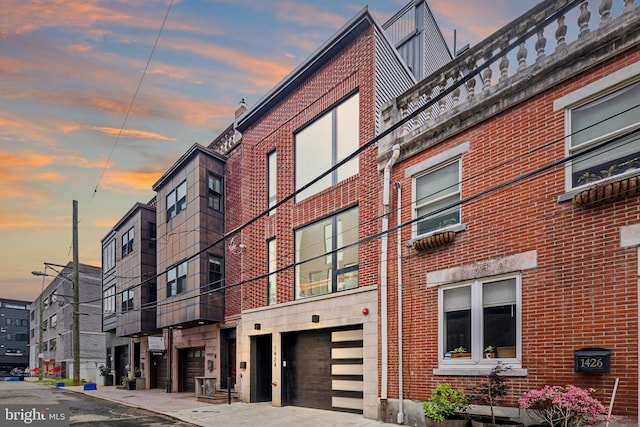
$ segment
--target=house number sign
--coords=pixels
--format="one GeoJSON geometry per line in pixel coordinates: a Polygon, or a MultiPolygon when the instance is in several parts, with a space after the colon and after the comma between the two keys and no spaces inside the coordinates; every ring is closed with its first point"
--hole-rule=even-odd
{"type": "Polygon", "coordinates": [[[574,357],[574,372],[609,372],[610,368],[610,362],[611,350],[600,348],[583,348],[585,349],[575,350],[574,357]]]}

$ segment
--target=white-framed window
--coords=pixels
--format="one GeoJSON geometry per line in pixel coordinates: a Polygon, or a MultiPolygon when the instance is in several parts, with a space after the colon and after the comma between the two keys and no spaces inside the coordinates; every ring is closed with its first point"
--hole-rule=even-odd
{"type": "Polygon", "coordinates": [[[217,211],[222,212],[223,210],[223,182],[221,177],[210,172],[208,172],[207,189],[207,203],[208,207],[217,211]]]}
{"type": "Polygon", "coordinates": [[[295,284],[296,298],[302,298],[357,288],[358,284],[358,250],[359,208],[356,207],[323,219],[295,231],[295,259],[296,263],[295,272],[295,284]]]}
{"type": "Polygon", "coordinates": [[[575,155],[605,141],[610,140],[615,140],[592,152],[576,158],[570,163],[569,181],[570,189],[588,185],[594,182],[605,180],[613,176],[636,173],[640,167],[640,133],[636,133],[620,138],[624,133],[640,129],[640,108],[637,103],[640,98],[640,81],[638,81],[592,100],[567,109],[568,147],[568,155],[575,155]]]}
{"type": "Polygon", "coordinates": [[[271,208],[276,204],[277,190],[277,156],[276,151],[271,151],[267,156],[267,180],[268,198],[267,202],[269,210],[270,215],[274,214],[276,210],[271,208]]]}
{"type": "Polygon", "coordinates": [[[473,365],[493,364],[497,359],[516,366],[521,359],[521,280],[519,274],[478,280],[440,287],[438,291],[439,311],[439,359],[441,365],[462,365],[466,367],[473,365]],[[492,352],[484,352],[490,347],[492,352]]]}
{"type": "Polygon", "coordinates": [[[186,290],[187,270],[187,260],[186,262],[181,263],[174,267],[169,269],[166,274],[167,280],[167,295],[168,297],[177,295],[181,293],[186,290]]]}
{"type": "Polygon", "coordinates": [[[57,324],[57,314],[54,314],[50,317],[49,322],[51,328],[56,328],[57,324]]]}
{"type": "Polygon", "coordinates": [[[110,270],[115,267],[115,262],[116,240],[112,239],[103,249],[103,272],[106,272],[110,270]]]}
{"type": "MultiPolygon", "coordinates": [[[[356,93],[325,113],[295,134],[295,190],[300,190],[323,173],[359,149],[359,93],[356,93]]],[[[296,201],[301,201],[358,173],[359,169],[359,164],[357,156],[343,165],[339,168],[296,195],[296,201]]]]}
{"type": "Polygon", "coordinates": [[[122,257],[124,257],[129,254],[133,252],[134,246],[134,227],[131,227],[129,230],[122,235],[122,257]]]}
{"type": "Polygon", "coordinates": [[[103,316],[109,316],[115,314],[116,302],[116,290],[115,286],[111,286],[105,290],[103,294],[103,316]]]}
{"type": "Polygon", "coordinates": [[[271,305],[276,303],[276,285],[277,273],[274,272],[277,270],[277,258],[276,239],[272,238],[267,241],[268,263],[268,304],[271,305]]]}
{"type": "Polygon", "coordinates": [[[437,166],[413,178],[413,212],[414,218],[422,218],[414,223],[414,236],[422,235],[452,225],[461,223],[461,209],[459,204],[447,209],[444,208],[460,201],[461,195],[461,160],[458,158],[452,161],[437,166]]]}
{"type": "Polygon", "coordinates": [[[186,200],[187,190],[187,186],[186,181],[184,181],[179,185],[167,195],[166,199],[167,207],[167,222],[173,218],[182,211],[186,210],[187,201],[186,200]]]}

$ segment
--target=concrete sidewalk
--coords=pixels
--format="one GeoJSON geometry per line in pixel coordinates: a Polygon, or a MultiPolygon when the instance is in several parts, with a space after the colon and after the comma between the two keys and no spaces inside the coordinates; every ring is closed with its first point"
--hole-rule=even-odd
{"type": "Polygon", "coordinates": [[[290,406],[282,407],[273,407],[270,402],[262,403],[249,403],[235,402],[230,404],[224,403],[211,404],[197,401],[194,393],[167,393],[163,390],[158,389],[146,390],[127,390],[104,386],[97,386],[97,390],[85,390],[80,386],[77,387],[65,387],[65,389],[124,404],[145,409],[200,426],[213,427],[221,427],[258,425],[262,427],[280,427],[284,426],[301,427],[378,427],[395,425],[364,418],[362,415],[290,406]]]}

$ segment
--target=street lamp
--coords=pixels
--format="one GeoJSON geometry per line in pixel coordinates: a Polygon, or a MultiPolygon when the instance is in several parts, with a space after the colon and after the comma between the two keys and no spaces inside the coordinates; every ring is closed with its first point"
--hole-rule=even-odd
{"type": "MultiPolygon", "coordinates": [[[[32,271],[31,274],[35,276],[42,276],[42,283],[41,292],[39,300],[39,331],[38,372],[38,377],[41,382],[43,378],[43,297],[45,277],[49,276],[46,272],[32,271]]],[[[46,271],[46,264],[45,269],[46,271]]]]}

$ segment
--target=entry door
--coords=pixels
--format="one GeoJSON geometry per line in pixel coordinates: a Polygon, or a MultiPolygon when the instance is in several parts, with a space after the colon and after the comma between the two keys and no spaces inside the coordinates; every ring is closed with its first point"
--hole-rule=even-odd
{"type": "Polygon", "coordinates": [[[264,335],[251,337],[250,359],[251,367],[250,373],[251,377],[250,394],[250,399],[251,403],[258,402],[272,401],[272,388],[271,384],[272,378],[272,360],[271,355],[272,339],[272,335],[264,335]]]}
{"type": "Polygon", "coordinates": [[[115,383],[119,385],[120,378],[127,375],[126,367],[129,363],[128,346],[119,346],[115,347],[115,372],[115,383]]]}
{"type": "Polygon", "coordinates": [[[167,377],[167,364],[166,353],[156,354],[151,353],[150,356],[151,363],[150,384],[150,388],[155,388],[166,389],[167,377]]]}
{"type": "Polygon", "coordinates": [[[236,377],[237,373],[236,368],[236,328],[229,328],[227,329],[221,329],[220,334],[221,341],[220,346],[221,351],[220,358],[220,385],[221,389],[226,390],[229,386],[233,390],[236,384],[236,377]]]}

